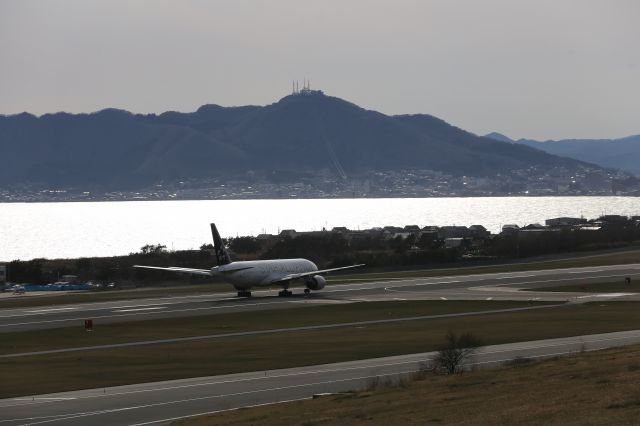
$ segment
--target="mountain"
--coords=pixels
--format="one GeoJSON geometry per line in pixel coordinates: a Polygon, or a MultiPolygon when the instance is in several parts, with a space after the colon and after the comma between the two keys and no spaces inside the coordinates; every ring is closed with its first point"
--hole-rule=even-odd
{"type": "Polygon", "coordinates": [[[513,140],[503,134],[497,132],[493,132],[483,136],[485,137],[493,139],[498,141],[511,143],[514,142],[513,140]]]}
{"type": "Polygon", "coordinates": [[[539,141],[527,139],[521,139],[514,141],[499,133],[494,132],[484,136],[505,142],[512,142],[542,150],[551,154],[572,158],[610,168],[620,169],[640,176],[640,135],[631,136],[618,139],[572,139],[539,141]]]}
{"type": "Polygon", "coordinates": [[[55,113],[37,117],[26,113],[10,116],[0,116],[0,148],[4,164],[0,171],[0,184],[38,183],[50,185],[80,185],[98,188],[129,188],[164,181],[203,177],[240,175],[250,170],[263,172],[280,171],[296,171],[311,172],[328,169],[344,174],[375,170],[429,169],[459,176],[489,176],[532,167],[547,169],[558,167],[573,170],[590,166],[578,161],[552,155],[529,147],[476,136],[430,115],[408,115],[390,116],[368,110],[338,98],[307,90],[303,93],[287,96],[275,103],[265,106],[224,107],[206,104],[193,113],[169,112],[145,115],[110,109],[88,114],[55,113]]]}

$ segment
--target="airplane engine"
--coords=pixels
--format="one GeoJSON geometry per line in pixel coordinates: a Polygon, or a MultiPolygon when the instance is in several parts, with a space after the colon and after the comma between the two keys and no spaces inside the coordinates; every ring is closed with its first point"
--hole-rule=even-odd
{"type": "Polygon", "coordinates": [[[310,289],[315,291],[316,290],[320,290],[324,288],[326,284],[326,281],[324,277],[320,275],[316,275],[306,280],[306,286],[310,289]]]}

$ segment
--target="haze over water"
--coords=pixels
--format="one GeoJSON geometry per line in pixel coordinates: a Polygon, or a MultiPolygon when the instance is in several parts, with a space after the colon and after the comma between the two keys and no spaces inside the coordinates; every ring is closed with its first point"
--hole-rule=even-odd
{"type": "Polygon", "coordinates": [[[562,216],[593,218],[605,214],[640,215],[640,197],[482,197],[477,198],[357,199],[155,201],[60,203],[0,203],[0,261],[8,261],[16,259],[82,257],[119,255],[137,251],[145,244],[163,243],[170,249],[190,249],[211,242],[209,223],[215,221],[223,237],[277,233],[284,228],[302,231],[329,229],[338,226],[359,229],[390,225],[402,226],[407,225],[483,225],[493,233],[499,232],[503,224],[514,223],[521,226],[531,223],[544,223],[545,219],[562,216]]]}

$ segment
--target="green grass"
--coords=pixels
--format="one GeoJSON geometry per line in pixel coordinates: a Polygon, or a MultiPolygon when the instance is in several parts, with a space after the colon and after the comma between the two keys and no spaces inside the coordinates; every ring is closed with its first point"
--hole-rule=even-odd
{"type": "Polygon", "coordinates": [[[314,306],[297,305],[297,309],[256,311],[176,318],[170,318],[122,323],[100,324],[99,320],[94,321],[94,332],[86,332],[80,320],[77,326],[52,329],[0,334],[0,354],[21,353],[55,349],[172,338],[275,329],[303,326],[386,319],[467,312],[473,312],[531,306],[544,305],[544,302],[533,303],[514,301],[432,301],[417,300],[409,301],[363,302],[336,305],[314,306]]]}
{"type": "Polygon", "coordinates": [[[272,426],[284,424],[295,426],[347,426],[358,424],[377,426],[400,424],[409,426],[435,424],[496,425],[636,425],[640,416],[640,396],[637,389],[640,378],[640,345],[583,354],[531,364],[526,366],[477,371],[451,376],[438,376],[415,380],[406,380],[395,386],[386,386],[316,399],[237,410],[174,422],[173,426],[199,426],[224,424],[229,426],[250,425],[272,426]]]}
{"type": "MultiPolygon", "coordinates": [[[[514,313],[488,314],[479,316],[410,321],[401,323],[337,329],[284,333],[265,336],[237,337],[204,341],[107,350],[42,355],[0,359],[1,397],[33,394],[85,388],[106,387],[124,384],[272,369],[422,352],[433,350],[441,343],[447,330],[470,332],[483,339],[486,344],[494,344],[635,329],[640,319],[640,303],[630,302],[593,303],[514,313]]],[[[288,317],[292,311],[281,311],[281,315],[288,317]]]]}
{"type": "Polygon", "coordinates": [[[544,287],[529,289],[526,290],[533,291],[558,292],[578,292],[601,293],[635,293],[640,292],[640,283],[625,284],[624,281],[614,281],[616,282],[595,283],[574,285],[562,286],[544,287]]]}

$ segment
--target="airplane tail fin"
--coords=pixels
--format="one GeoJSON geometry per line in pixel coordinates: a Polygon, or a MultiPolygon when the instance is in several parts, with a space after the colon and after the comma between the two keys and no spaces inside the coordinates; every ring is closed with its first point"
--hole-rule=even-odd
{"type": "Polygon", "coordinates": [[[229,255],[225,247],[218,231],[215,224],[213,223],[210,224],[213,238],[215,255],[217,262],[218,266],[227,264],[231,262],[229,255]]]}

